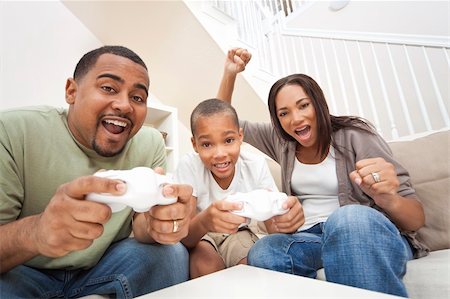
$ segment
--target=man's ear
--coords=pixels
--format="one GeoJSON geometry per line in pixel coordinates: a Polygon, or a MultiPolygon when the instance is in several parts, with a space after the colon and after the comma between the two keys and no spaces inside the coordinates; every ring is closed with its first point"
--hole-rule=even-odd
{"type": "Polygon", "coordinates": [[[191,137],[191,140],[192,146],[195,152],[198,153],[197,149],[197,145],[194,137],[191,137]]]}
{"type": "Polygon", "coordinates": [[[68,78],[66,82],[65,93],[66,102],[69,104],[74,104],[76,95],[77,88],[77,84],[75,80],[72,78],[68,78]]]}

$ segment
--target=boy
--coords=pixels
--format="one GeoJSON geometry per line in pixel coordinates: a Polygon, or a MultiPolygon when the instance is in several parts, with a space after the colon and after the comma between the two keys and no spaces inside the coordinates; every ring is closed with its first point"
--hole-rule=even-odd
{"type": "Polygon", "coordinates": [[[241,203],[226,202],[227,196],[237,192],[247,192],[257,189],[266,189],[277,192],[277,188],[263,156],[240,151],[243,136],[235,109],[229,103],[216,99],[210,99],[202,102],[195,108],[191,115],[192,144],[196,153],[187,154],[180,162],[175,173],[175,180],[180,183],[192,185],[198,213],[192,218],[188,236],[181,241],[190,251],[190,267],[191,279],[239,264],[245,264],[248,251],[258,238],[253,231],[246,225],[241,225],[248,220],[229,211],[242,209],[241,203]]]}

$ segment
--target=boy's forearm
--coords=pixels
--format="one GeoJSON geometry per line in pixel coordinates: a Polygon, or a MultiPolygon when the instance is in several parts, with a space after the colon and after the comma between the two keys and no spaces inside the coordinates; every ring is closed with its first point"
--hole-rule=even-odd
{"type": "Polygon", "coordinates": [[[225,70],[220,83],[219,89],[217,94],[217,98],[228,102],[231,103],[232,95],[234,90],[235,82],[237,74],[229,72],[225,70]]]}
{"type": "Polygon", "coordinates": [[[189,235],[180,241],[188,248],[192,248],[196,246],[203,236],[208,232],[206,228],[202,225],[201,220],[202,216],[203,217],[202,213],[199,213],[192,219],[189,228],[189,235]]]}

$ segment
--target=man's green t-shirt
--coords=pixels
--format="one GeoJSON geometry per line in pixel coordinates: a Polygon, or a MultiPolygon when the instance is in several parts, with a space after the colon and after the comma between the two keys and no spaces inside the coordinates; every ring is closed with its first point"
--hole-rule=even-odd
{"type": "MultiPolygon", "coordinates": [[[[160,166],[165,168],[166,164],[164,142],[160,133],[155,129],[148,127],[143,127],[127,144],[121,153],[113,157],[101,157],[94,151],[83,146],[74,139],[68,127],[66,110],[43,106],[1,111],[0,118],[0,224],[8,223],[24,217],[42,213],[59,186],[81,176],[90,175],[101,169],[110,169],[123,170],[141,166],[153,168],[160,166]]],[[[42,256],[38,256],[27,262],[28,266],[47,269],[66,269],[89,268],[97,263],[111,243],[128,237],[131,231],[131,223],[132,211],[129,207],[124,210],[115,213],[104,227],[104,232],[89,248],[58,258],[50,258],[42,256]]]]}

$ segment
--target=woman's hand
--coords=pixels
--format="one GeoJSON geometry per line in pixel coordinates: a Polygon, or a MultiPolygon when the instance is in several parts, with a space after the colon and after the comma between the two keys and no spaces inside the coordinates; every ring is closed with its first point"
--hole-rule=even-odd
{"type": "Polygon", "coordinates": [[[401,229],[408,231],[413,231],[417,230],[424,225],[425,217],[422,205],[419,201],[414,198],[403,197],[398,194],[398,190],[400,183],[394,165],[386,161],[382,158],[372,158],[360,160],[356,164],[356,170],[350,173],[350,179],[360,186],[363,192],[370,196],[378,206],[384,210],[390,217],[393,222],[401,229]]]}
{"type": "Polygon", "coordinates": [[[302,206],[297,197],[293,196],[289,196],[285,203],[283,205],[283,209],[289,209],[289,211],[282,215],[275,216],[269,219],[264,222],[266,226],[268,233],[291,233],[296,232],[299,227],[305,222],[302,206]]]}
{"type": "Polygon", "coordinates": [[[356,170],[349,174],[351,180],[355,182],[363,191],[373,199],[378,206],[384,209],[389,209],[389,206],[395,204],[395,200],[398,199],[397,192],[400,184],[393,164],[386,161],[382,158],[372,158],[368,159],[359,160],[355,165],[356,170]]]}

